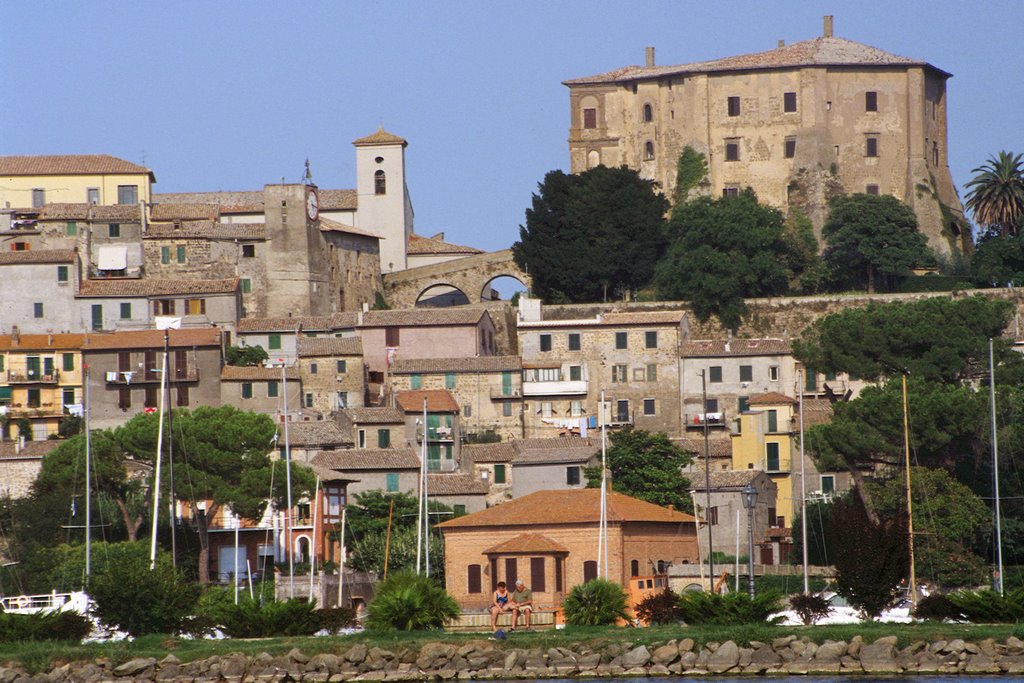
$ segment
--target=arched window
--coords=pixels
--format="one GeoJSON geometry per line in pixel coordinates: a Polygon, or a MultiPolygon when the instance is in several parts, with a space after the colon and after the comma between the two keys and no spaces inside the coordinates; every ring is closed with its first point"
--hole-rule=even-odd
{"type": "Polygon", "coordinates": [[[645,160],[653,160],[655,157],[654,146],[652,141],[646,141],[644,149],[644,156],[645,160]]]}
{"type": "Polygon", "coordinates": [[[639,576],[639,561],[635,559],[631,561],[631,577],[635,577],[639,576]]]}
{"type": "Polygon", "coordinates": [[[374,175],[374,185],[375,195],[386,195],[386,173],[382,170],[377,170],[374,175]]]}
{"type": "Polygon", "coordinates": [[[653,110],[652,106],[648,103],[643,105],[643,122],[653,122],[653,110]]]}
{"type": "Polygon", "coordinates": [[[592,150],[588,152],[587,165],[588,169],[594,168],[601,164],[600,153],[596,150],[592,150]]]}

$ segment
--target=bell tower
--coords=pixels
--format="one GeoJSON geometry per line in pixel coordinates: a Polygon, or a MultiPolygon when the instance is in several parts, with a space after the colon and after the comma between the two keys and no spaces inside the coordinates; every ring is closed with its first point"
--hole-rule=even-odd
{"type": "Polygon", "coordinates": [[[355,140],[358,206],[356,214],[356,227],[379,235],[382,239],[380,245],[380,260],[382,272],[387,273],[405,269],[407,265],[407,248],[409,236],[413,230],[413,211],[405,178],[405,149],[408,144],[406,140],[381,128],[371,135],[355,140]]]}

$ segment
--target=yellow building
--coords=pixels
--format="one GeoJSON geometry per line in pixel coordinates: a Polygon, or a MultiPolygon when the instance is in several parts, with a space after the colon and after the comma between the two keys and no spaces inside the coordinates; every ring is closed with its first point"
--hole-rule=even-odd
{"type": "Polygon", "coordinates": [[[40,208],[49,203],[83,203],[104,205],[149,203],[151,199],[151,185],[156,182],[155,174],[145,167],[108,155],[34,155],[30,156],[0,156],[0,208],[40,208]]]}
{"type": "Polygon", "coordinates": [[[18,423],[26,417],[31,425],[31,440],[42,440],[58,432],[60,422],[69,412],[69,406],[79,406],[83,403],[82,386],[82,363],[81,350],[85,334],[26,335],[0,335],[0,413],[4,418],[5,437],[15,438],[22,436],[18,423]]]}

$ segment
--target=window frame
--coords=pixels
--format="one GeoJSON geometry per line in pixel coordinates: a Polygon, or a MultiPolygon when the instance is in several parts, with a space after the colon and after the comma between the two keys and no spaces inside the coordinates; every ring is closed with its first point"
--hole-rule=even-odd
{"type": "Polygon", "coordinates": [[[581,350],[581,337],[580,333],[567,333],[567,349],[570,351],[577,351],[581,350]]]}
{"type": "Polygon", "coordinates": [[[552,349],[552,335],[549,333],[543,333],[539,335],[539,350],[542,352],[550,352],[552,349]]]}
{"type": "Polygon", "coordinates": [[[795,154],[797,141],[795,136],[787,136],[784,141],[784,158],[790,159],[795,158],[795,154]]]}
{"type": "Polygon", "coordinates": [[[739,378],[740,382],[753,382],[753,365],[739,365],[739,378]]]}
{"type": "Polygon", "coordinates": [[[865,138],[865,158],[877,158],[880,156],[879,149],[879,136],[876,134],[867,134],[865,138]]]}
{"type": "Polygon", "coordinates": [[[714,366],[709,366],[708,371],[708,383],[723,383],[723,367],[719,365],[714,366]]]}
{"type": "Polygon", "coordinates": [[[740,162],[740,147],[739,138],[725,138],[725,156],[724,161],[729,162],[740,162]]]}
{"type": "Polygon", "coordinates": [[[650,349],[658,349],[658,330],[649,330],[645,332],[645,348],[650,349]]]}
{"type": "Polygon", "coordinates": [[[615,332],[615,350],[628,350],[628,333],[623,331],[615,332]]]}
{"type": "Polygon", "coordinates": [[[593,107],[584,107],[582,110],[582,128],[590,130],[597,129],[597,108],[593,107]]]}
{"type": "Polygon", "coordinates": [[[740,96],[727,96],[727,117],[737,117],[741,115],[741,100],[740,96]]]}
{"type": "Polygon", "coordinates": [[[644,416],[657,416],[656,403],[656,398],[644,398],[642,401],[642,408],[644,416]]]}
{"type": "Polygon", "coordinates": [[[865,112],[878,112],[878,95],[877,91],[865,91],[865,112]]]}
{"type": "Polygon", "coordinates": [[[798,110],[797,93],[793,91],[783,93],[783,113],[796,113],[798,110]]]}

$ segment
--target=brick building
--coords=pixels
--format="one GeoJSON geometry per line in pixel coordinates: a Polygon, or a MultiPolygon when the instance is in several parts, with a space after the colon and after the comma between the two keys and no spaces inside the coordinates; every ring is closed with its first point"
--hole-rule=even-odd
{"type": "Polygon", "coordinates": [[[299,365],[302,384],[304,409],[326,416],[349,407],[363,407],[365,394],[365,376],[361,340],[357,337],[326,337],[312,338],[303,336],[298,338],[299,365]]]}

